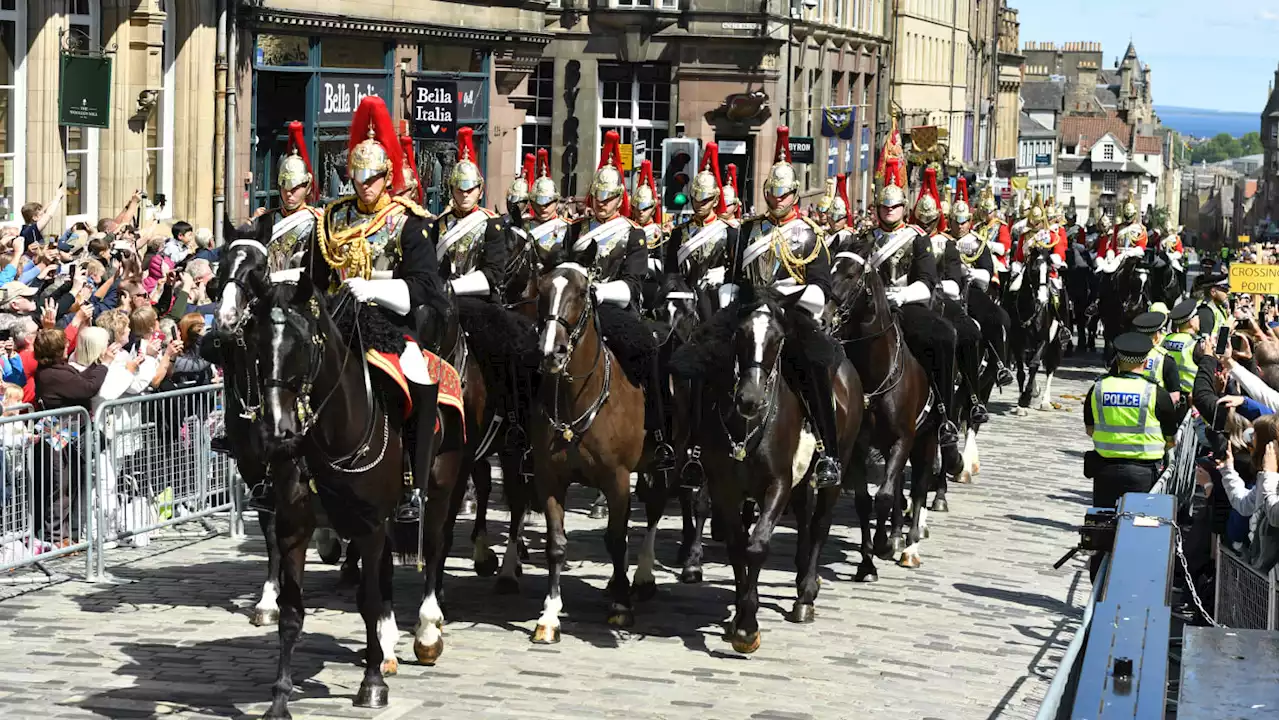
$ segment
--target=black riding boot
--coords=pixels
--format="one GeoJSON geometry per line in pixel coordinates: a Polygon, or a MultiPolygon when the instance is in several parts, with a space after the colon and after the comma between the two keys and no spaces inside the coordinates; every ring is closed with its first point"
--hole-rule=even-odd
{"type": "Polygon", "coordinates": [[[438,385],[423,385],[409,383],[414,405],[414,417],[410,427],[412,441],[410,456],[413,483],[405,488],[405,493],[395,512],[396,522],[412,523],[417,522],[421,516],[423,499],[438,447],[435,429],[437,416],[438,385]]]}
{"type": "Polygon", "coordinates": [[[666,438],[666,418],[663,388],[664,384],[657,353],[651,363],[649,388],[645,394],[646,404],[645,421],[647,430],[653,441],[653,469],[658,472],[672,471],[675,466],[674,450],[666,438]]]}
{"type": "MultiPolygon", "coordinates": [[[[681,487],[695,490],[701,487],[705,480],[705,472],[700,459],[701,455],[701,445],[690,441],[687,453],[687,457],[680,473],[680,483],[681,487]]],[[[703,381],[699,379],[690,380],[689,403],[689,436],[691,440],[697,437],[701,427],[703,402],[703,381]]]]}
{"type": "Polygon", "coordinates": [[[817,449],[818,457],[813,469],[812,482],[815,488],[820,489],[835,487],[840,484],[842,471],[838,458],[838,436],[836,416],[832,394],[832,384],[829,369],[823,366],[816,366],[811,369],[805,383],[809,396],[806,400],[810,418],[819,441],[817,449]]]}

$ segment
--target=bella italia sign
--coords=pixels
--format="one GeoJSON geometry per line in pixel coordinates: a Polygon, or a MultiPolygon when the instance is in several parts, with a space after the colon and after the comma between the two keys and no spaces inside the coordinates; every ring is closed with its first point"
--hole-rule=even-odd
{"type": "Polygon", "coordinates": [[[381,96],[386,102],[391,96],[389,84],[384,76],[338,73],[326,73],[321,76],[320,105],[317,115],[317,122],[328,123],[348,123],[360,102],[366,96],[381,96]]]}
{"type": "Polygon", "coordinates": [[[60,59],[59,125],[104,128],[109,128],[110,97],[112,64],[110,57],[63,54],[60,59]]]}

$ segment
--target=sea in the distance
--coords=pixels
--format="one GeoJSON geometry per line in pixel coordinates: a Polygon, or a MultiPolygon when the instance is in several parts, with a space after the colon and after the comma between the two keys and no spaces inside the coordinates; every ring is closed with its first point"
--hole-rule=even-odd
{"type": "Polygon", "coordinates": [[[1155,106],[1154,110],[1164,125],[1172,128],[1184,136],[1211,137],[1224,132],[1234,137],[1239,137],[1247,133],[1260,131],[1260,113],[1236,112],[1221,112],[1213,110],[1170,106],[1155,106]]]}

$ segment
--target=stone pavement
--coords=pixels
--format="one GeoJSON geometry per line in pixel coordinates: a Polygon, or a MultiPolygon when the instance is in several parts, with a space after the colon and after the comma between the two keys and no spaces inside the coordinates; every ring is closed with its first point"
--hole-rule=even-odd
{"type": "MultiPolygon", "coordinates": [[[[411,636],[421,589],[411,568],[397,568],[400,674],[390,680],[391,706],[379,712],[353,709],[364,632],[351,591],[337,589],[337,569],[310,556],[305,593],[309,613],[295,661],[295,718],[720,718],[1032,718],[1076,624],[1089,587],[1079,559],[1056,572],[1051,565],[1071,544],[1090,493],[1079,467],[1088,442],[1081,428],[1079,400],[1097,369],[1080,367],[1063,369],[1052,390],[1062,409],[1009,417],[1011,390],[992,405],[993,421],[983,433],[983,466],[975,484],[951,488],[949,514],[931,513],[923,567],[909,571],[881,561],[879,584],[855,584],[850,580],[859,558],[851,498],[842,499],[827,550],[817,621],[807,626],[790,625],[783,616],[794,598],[793,530],[780,528],[761,579],[763,645],[750,657],[737,656],[720,637],[732,603],[732,575],[720,544],[710,543],[704,585],[680,585],[669,567],[658,568],[659,596],[636,610],[636,627],[620,634],[605,627],[603,523],[587,518],[590,495],[577,492],[568,518],[570,565],[563,582],[566,611],[563,642],[550,648],[528,642],[545,590],[540,517],[531,524],[531,558],[519,596],[495,596],[491,580],[474,576],[465,542],[449,562],[450,601],[445,654],[434,669],[412,663],[411,636]]],[[[204,537],[198,529],[174,531],[144,550],[114,550],[107,556],[115,575],[137,581],[123,586],[41,582],[32,574],[17,573],[0,586],[0,718],[257,717],[267,705],[277,656],[276,630],[251,626],[246,615],[265,574],[262,542],[252,521],[248,538],[204,537]]],[[[660,533],[658,561],[674,564],[680,520],[674,503],[660,533]]],[[[633,563],[642,535],[643,511],[636,509],[631,540],[633,563]]],[[[466,538],[471,523],[461,520],[457,537],[466,538]]]]}

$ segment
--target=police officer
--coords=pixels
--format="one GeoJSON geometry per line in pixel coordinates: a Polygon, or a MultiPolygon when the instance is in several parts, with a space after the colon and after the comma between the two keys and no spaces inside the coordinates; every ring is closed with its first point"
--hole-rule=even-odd
{"type": "Polygon", "coordinates": [[[1200,320],[1196,311],[1196,305],[1194,299],[1187,299],[1175,306],[1169,315],[1175,331],[1164,338],[1162,345],[1176,364],[1179,377],[1179,389],[1183,395],[1190,395],[1198,368],[1193,355],[1197,335],[1200,329],[1200,320]]]}
{"type": "Polygon", "coordinates": [[[1177,362],[1162,345],[1167,314],[1159,312],[1148,312],[1137,316],[1133,321],[1133,331],[1150,337],[1153,345],[1138,373],[1150,382],[1157,385],[1169,393],[1175,405],[1179,402],[1181,386],[1177,362]]]}
{"type": "Polygon", "coordinates": [[[1208,335],[1215,338],[1220,327],[1230,324],[1231,316],[1229,301],[1229,292],[1230,286],[1229,277],[1222,273],[1213,273],[1201,278],[1201,285],[1204,289],[1204,301],[1201,306],[1208,309],[1213,318],[1213,328],[1205,328],[1208,335]]]}
{"type": "MultiPolygon", "coordinates": [[[[1139,371],[1152,347],[1151,338],[1136,332],[1121,334],[1115,341],[1116,358],[1114,371],[1094,384],[1085,400],[1084,417],[1086,431],[1093,441],[1095,449],[1086,458],[1086,474],[1093,479],[1093,507],[1115,507],[1126,492],[1148,492],[1154,484],[1166,449],[1172,445],[1177,426],[1174,404],[1168,393],[1143,378],[1139,371]]],[[[1102,557],[1100,552],[1090,560],[1091,580],[1101,565],[1102,557]]]]}

